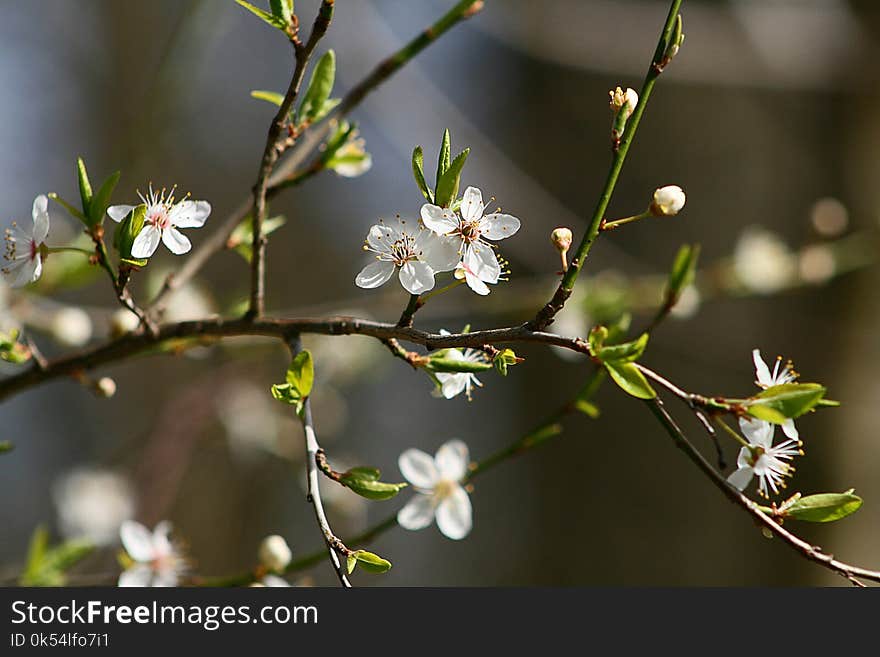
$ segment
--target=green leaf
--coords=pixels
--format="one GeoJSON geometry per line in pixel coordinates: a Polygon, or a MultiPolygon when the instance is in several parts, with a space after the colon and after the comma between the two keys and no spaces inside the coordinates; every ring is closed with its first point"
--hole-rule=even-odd
{"type": "Polygon", "coordinates": [[[131,249],[135,239],[143,228],[145,222],[146,210],[146,205],[142,204],[137,206],[117,225],[114,235],[114,246],[119,253],[121,260],[128,264],[132,264],[136,266],[142,266],[146,264],[148,260],[133,259],[131,256],[131,249]]]}
{"type": "Polygon", "coordinates": [[[389,483],[378,481],[380,471],[369,468],[356,468],[342,474],[339,483],[361,496],[373,500],[385,500],[396,496],[400,490],[408,485],[404,483],[389,483]],[[360,470],[367,471],[365,475],[359,472],[360,470]]]}
{"type": "Polygon", "coordinates": [[[498,372],[503,376],[507,376],[509,366],[516,365],[524,359],[519,358],[512,349],[506,348],[496,354],[493,359],[493,365],[498,372]]]}
{"type": "MultiPolygon", "coordinates": [[[[353,557],[362,570],[372,573],[384,573],[391,569],[392,565],[389,561],[373,553],[362,550],[358,550],[349,555],[349,560],[353,557]]],[[[348,566],[353,569],[353,566],[348,566]]]]}
{"type": "Polygon", "coordinates": [[[583,413],[592,419],[597,419],[600,415],[600,410],[596,404],[586,400],[576,400],[574,404],[575,409],[583,413]]]}
{"type": "Polygon", "coordinates": [[[440,178],[437,184],[435,195],[435,204],[441,207],[449,207],[456,200],[460,184],[460,180],[463,167],[469,153],[469,147],[457,155],[440,178]]]}
{"type": "Polygon", "coordinates": [[[604,343],[608,337],[609,333],[608,329],[604,326],[600,325],[592,328],[588,336],[588,346],[592,355],[597,355],[604,345],[604,343]]]}
{"type": "Polygon", "coordinates": [[[366,466],[360,466],[349,469],[344,475],[352,476],[356,476],[361,478],[375,481],[379,480],[382,472],[378,469],[366,466]]]}
{"type": "Polygon", "coordinates": [[[243,0],[235,0],[239,5],[251,12],[270,26],[277,28],[283,31],[288,27],[288,23],[285,22],[280,18],[243,0]]]}
{"type": "Polygon", "coordinates": [[[286,380],[297,392],[301,398],[305,398],[309,396],[312,390],[314,378],[314,368],[312,356],[308,350],[303,350],[294,357],[287,371],[286,380]]]}
{"type": "Polygon", "coordinates": [[[270,7],[273,15],[277,18],[283,21],[285,25],[290,25],[293,14],[293,0],[270,0],[270,7]]]}
{"type": "Polygon", "coordinates": [[[435,188],[439,188],[440,184],[440,180],[450,166],[451,152],[451,138],[448,128],[444,132],[439,153],[438,160],[435,183],[435,188]]]}
{"type": "Polygon", "coordinates": [[[421,146],[416,146],[412,155],[412,167],[413,173],[416,183],[425,199],[430,203],[434,204],[434,196],[433,192],[428,186],[424,176],[423,161],[423,151],[421,146]]]}
{"type": "Polygon", "coordinates": [[[28,549],[25,567],[21,578],[24,582],[27,578],[35,577],[40,568],[46,553],[48,546],[49,536],[47,528],[43,525],[39,525],[35,529],[32,535],[28,549]]]}
{"type": "Polygon", "coordinates": [[[14,450],[14,445],[11,441],[5,440],[0,442],[0,454],[8,452],[14,450]]]}
{"type": "MultiPolygon", "coordinates": [[[[252,259],[253,227],[252,218],[248,215],[236,228],[228,239],[226,244],[227,248],[232,248],[244,258],[249,264],[252,259]]],[[[268,218],[263,221],[262,232],[264,236],[268,236],[277,230],[287,222],[286,218],[282,215],[278,215],[273,217],[268,218]]]]}
{"type": "Polygon", "coordinates": [[[810,495],[797,500],[786,509],[785,516],[803,521],[814,522],[829,522],[841,519],[855,512],[862,506],[863,500],[851,489],[843,493],[827,493],[810,495]]]}
{"type": "Polygon", "coordinates": [[[656,393],[634,363],[630,362],[606,362],[604,365],[615,382],[619,387],[629,394],[640,399],[652,399],[656,397],[656,393]]]}
{"type": "Polygon", "coordinates": [[[633,341],[617,345],[607,346],[602,347],[593,355],[603,362],[627,363],[637,360],[644,352],[648,342],[649,336],[647,333],[643,333],[639,338],[633,341]]]}
{"type": "Polygon", "coordinates": [[[86,219],[85,215],[80,210],[76,208],[56,193],[53,192],[48,194],[48,198],[56,202],[66,209],[71,215],[85,223],[86,219]]]}
{"type": "Polygon", "coordinates": [[[283,94],[276,92],[264,90],[252,90],[249,95],[253,98],[265,101],[280,107],[282,105],[284,98],[283,94]]]}
{"type": "Polygon", "coordinates": [[[768,388],[745,402],[748,413],[756,418],[782,425],[786,420],[796,418],[816,407],[827,389],[818,383],[788,383],[768,388]]]}
{"type": "Polygon", "coordinates": [[[330,49],[320,58],[313,70],[308,87],[303,97],[298,114],[299,120],[312,122],[316,120],[329,97],[335,81],[336,63],[334,50],[330,49]]]}
{"type": "Polygon", "coordinates": [[[120,172],[116,171],[105,179],[98,191],[93,197],[90,206],[88,214],[88,226],[93,227],[101,224],[108,207],[109,207],[112,194],[120,178],[120,172]]]}
{"type": "Polygon", "coordinates": [[[351,574],[354,570],[357,564],[357,558],[354,552],[348,555],[346,562],[346,566],[348,574],[351,574]]]}
{"type": "Polygon", "coordinates": [[[93,194],[91,186],[83,159],[80,156],[77,160],[77,173],[82,206],[82,211],[84,217],[90,217],[90,208],[93,194]]]}
{"type": "Polygon", "coordinates": [[[483,362],[464,360],[459,360],[447,357],[444,353],[438,351],[438,354],[432,355],[426,363],[425,368],[432,372],[471,373],[485,371],[494,368],[493,363],[482,361],[483,362]]]}
{"type": "Polygon", "coordinates": [[[680,295],[683,289],[692,283],[694,279],[700,251],[700,247],[698,244],[690,245],[686,244],[681,246],[676,256],[668,279],[664,296],[667,301],[674,303],[680,295]]]}
{"type": "Polygon", "coordinates": [[[20,364],[28,361],[32,356],[30,349],[25,345],[18,342],[19,332],[17,329],[12,329],[8,334],[0,333],[0,360],[15,364],[20,364]]]}

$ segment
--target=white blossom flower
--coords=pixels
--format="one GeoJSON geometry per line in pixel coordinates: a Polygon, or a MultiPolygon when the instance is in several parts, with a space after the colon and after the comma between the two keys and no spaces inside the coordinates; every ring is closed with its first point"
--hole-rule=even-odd
{"type": "MultiPolygon", "coordinates": [[[[441,396],[447,399],[451,399],[464,391],[467,398],[471,400],[473,387],[483,387],[481,383],[473,372],[439,372],[435,375],[441,386],[434,391],[435,396],[441,396]]],[[[455,348],[446,349],[445,355],[446,359],[476,363],[485,363],[486,359],[481,351],[469,348],[462,351],[455,348]]],[[[451,335],[447,330],[441,328],[440,335],[451,335]]]]}
{"type": "MultiPolygon", "coordinates": [[[[166,195],[164,188],[158,194],[150,187],[147,198],[138,192],[139,197],[146,206],[146,213],[144,226],[133,242],[131,252],[132,257],[141,259],[151,257],[155,252],[161,240],[170,251],[176,255],[183,255],[191,250],[191,241],[180,232],[178,228],[201,228],[211,213],[211,205],[206,201],[195,201],[187,198],[174,204],[174,188],[166,195]]],[[[114,221],[120,222],[136,207],[131,205],[115,205],[108,208],[107,213],[114,221]]]]}
{"type": "Polygon", "coordinates": [[[659,188],[655,190],[650,208],[651,213],[657,216],[673,216],[679,213],[686,203],[686,196],[682,188],[676,185],[670,185],[659,188]]]}
{"type": "Polygon", "coordinates": [[[332,158],[326,164],[327,168],[334,170],[339,176],[350,178],[361,176],[372,168],[372,157],[365,149],[365,139],[355,137],[351,138],[334,153],[332,158]]]}
{"type": "Polygon", "coordinates": [[[418,226],[411,228],[407,227],[405,221],[398,220],[398,227],[386,225],[383,221],[371,227],[364,244],[364,250],[375,253],[376,261],[369,264],[357,275],[355,283],[360,287],[368,289],[381,286],[391,278],[395,271],[399,269],[399,279],[402,286],[412,294],[420,294],[433,288],[435,273],[453,270],[458,262],[457,243],[453,240],[439,236],[418,226]]]}
{"type": "Polygon", "coordinates": [[[622,112],[625,119],[631,116],[637,105],[639,99],[638,94],[633,88],[627,88],[625,91],[619,86],[609,92],[610,101],[609,105],[615,117],[622,112]]]}
{"type": "Polygon", "coordinates": [[[110,471],[92,468],[78,468],[64,475],[52,488],[52,496],[56,507],[62,536],[69,539],[84,539],[95,545],[108,545],[115,542],[120,525],[133,517],[135,509],[133,490],[127,479],[110,471]]]}
{"type": "Polygon", "coordinates": [[[5,230],[5,262],[0,270],[11,287],[22,287],[39,279],[42,272],[42,252],[49,229],[48,198],[44,195],[38,195],[34,200],[32,210],[32,217],[33,225],[29,230],[21,227],[14,220],[11,227],[5,230]]]}
{"type": "Polygon", "coordinates": [[[89,314],[80,308],[71,306],[62,308],[55,312],[51,320],[51,332],[56,341],[65,346],[76,347],[83,346],[91,339],[93,331],[93,325],[89,314]]]}
{"type": "Polygon", "coordinates": [[[290,562],[292,558],[292,553],[290,548],[284,538],[278,535],[269,535],[261,543],[258,552],[260,563],[271,571],[280,572],[284,570],[290,562]]]}
{"type": "Polygon", "coordinates": [[[144,525],[134,521],[125,521],[120,528],[120,535],[123,546],[135,564],[120,575],[118,583],[119,587],[168,587],[177,586],[180,578],[186,568],[186,562],[178,549],[169,538],[171,524],[166,521],[160,522],[151,533],[144,525]]]}
{"type": "Polygon", "coordinates": [[[501,266],[489,240],[500,240],[511,236],[517,232],[521,225],[520,220],[512,215],[500,213],[483,214],[487,205],[483,203],[481,190],[472,186],[466,189],[463,195],[459,212],[427,203],[421,207],[421,217],[425,226],[439,235],[453,237],[459,244],[460,261],[458,269],[474,292],[483,295],[490,293],[486,283],[496,284],[501,276],[501,266]]]}
{"type": "Polygon", "coordinates": [[[291,587],[291,584],[286,580],[278,576],[269,574],[263,576],[259,582],[252,583],[250,587],[291,587]]]}
{"type": "Polygon", "coordinates": [[[467,445],[459,440],[451,440],[440,447],[433,458],[419,449],[408,449],[400,455],[398,463],[402,475],[414,488],[417,494],[397,513],[397,521],[403,527],[410,530],[418,530],[428,526],[436,519],[439,530],[447,537],[454,540],[463,539],[472,529],[472,508],[468,494],[462,484],[468,472],[469,457],[467,445]]]}
{"type": "Polygon", "coordinates": [[[768,422],[751,418],[740,418],[740,427],[750,446],[741,448],[737,461],[738,469],[728,477],[728,482],[740,490],[744,489],[756,475],[759,480],[759,494],[765,498],[769,496],[769,490],[776,494],[785,486],[783,478],[790,475],[795,469],[788,463],[794,456],[801,455],[800,445],[796,440],[788,439],[775,446],[772,445],[775,426],[768,422]]]}
{"type": "MultiPolygon", "coordinates": [[[[798,375],[794,370],[790,361],[782,365],[782,358],[778,356],[775,363],[772,373],[767,365],[761,356],[759,349],[754,349],[752,353],[756,372],[756,385],[764,389],[793,382],[797,379],[798,375]]],[[[781,425],[784,432],[787,437],[793,439],[798,439],[799,435],[792,418],[788,418],[785,423],[781,425]]]]}
{"type": "Polygon", "coordinates": [[[793,255],[786,245],[776,234],[759,227],[749,227],[741,235],[734,250],[733,259],[733,267],[735,275],[747,290],[761,294],[770,294],[784,288],[797,275],[797,264],[793,255]]]}

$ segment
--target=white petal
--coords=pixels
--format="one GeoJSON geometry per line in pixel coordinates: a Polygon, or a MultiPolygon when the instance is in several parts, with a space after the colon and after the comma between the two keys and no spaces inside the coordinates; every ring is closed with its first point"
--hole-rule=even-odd
{"type": "Polygon", "coordinates": [[[421,450],[411,448],[403,452],[398,459],[398,465],[401,472],[404,477],[409,483],[418,488],[427,489],[432,489],[438,480],[438,474],[433,458],[421,450]]]}
{"type": "Polygon", "coordinates": [[[395,266],[392,262],[386,261],[376,261],[367,265],[357,276],[355,281],[357,286],[367,289],[379,287],[390,279],[394,272],[395,266]]]}
{"type": "Polygon", "coordinates": [[[399,525],[404,528],[410,530],[417,530],[422,529],[430,525],[434,518],[434,508],[432,499],[429,495],[417,494],[397,513],[397,520],[399,525]]]}
{"type": "Polygon", "coordinates": [[[440,502],[436,510],[436,519],[438,527],[443,534],[450,539],[457,540],[463,539],[470,531],[472,527],[472,508],[468,495],[462,487],[456,486],[451,494],[440,502]]]}
{"type": "Polygon", "coordinates": [[[787,437],[796,440],[799,438],[799,433],[792,419],[788,419],[786,422],[781,425],[784,433],[787,437]]]}
{"type": "Polygon", "coordinates": [[[153,573],[151,568],[144,564],[139,564],[119,574],[118,587],[147,587],[151,585],[152,577],[153,573]]]}
{"type": "Polygon", "coordinates": [[[406,262],[400,269],[399,278],[402,286],[412,294],[417,295],[434,288],[434,274],[432,269],[425,263],[417,261],[406,262]]]}
{"type": "Polygon", "coordinates": [[[197,228],[203,226],[211,212],[211,205],[206,201],[185,200],[173,206],[169,214],[169,218],[172,225],[181,228],[197,228]]]}
{"type": "Polygon", "coordinates": [[[441,393],[444,398],[451,399],[466,390],[467,382],[467,374],[461,373],[438,373],[436,375],[441,384],[441,393]]]}
{"type": "Polygon", "coordinates": [[[501,273],[501,268],[494,251],[491,247],[478,243],[473,243],[468,248],[463,261],[466,267],[476,276],[482,281],[493,284],[497,283],[501,273]]]}
{"type": "Polygon", "coordinates": [[[48,198],[44,195],[38,195],[34,201],[32,211],[32,216],[34,224],[33,237],[37,244],[42,243],[48,235],[49,229],[48,198]]]}
{"type": "Polygon", "coordinates": [[[741,430],[746,438],[751,444],[763,447],[766,449],[771,446],[775,428],[773,424],[762,420],[751,418],[740,418],[739,422],[741,430]]]}
{"type": "Polygon", "coordinates": [[[135,207],[131,205],[116,205],[108,207],[107,212],[108,216],[117,223],[122,221],[135,207]]]}
{"type": "Polygon", "coordinates": [[[175,255],[182,255],[190,251],[192,247],[190,240],[172,225],[162,232],[162,240],[166,247],[175,255]]]}
{"type": "Polygon", "coordinates": [[[434,272],[443,272],[455,269],[461,258],[460,252],[461,240],[447,236],[440,236],[432,231],[425,230],[420,234],[415,246],[417,250],[421,252],[420,259],[429,265],[434,272]]]}
{"type": "Polygon", "coordinates": [[[131,253],[133,258],[143,259],[151,257],[155,252],[161,239],[161,231],[153,225],[145,225],[135,239],[132,246],[131,253]]]}
{"type": "Polygon", "coordinates": [[[261,580],[262,584],[267,587],[290,587],[291,585],[284,579],[278,576],[270,574],[266,574],[261,580]]]}
{"type": "Polygon", "coordinates": [[[174,587],[178,585],[178,572],[173,568],[164,568],[157,571],[152,582],[152,587],[174,587]]]}
{"type": "Polygon", "coordinates": [[[154,553],[162,556],[172,554],[174,551],[169,537],[172,527],[170,521],[162,521],[156,525],[153,531],[152,541],[154,553]]]}
{"type": "Polygon", "coordinates": [[[138,522],[129,520],[122,523],[120,530],[120,537],[124,548],[131,558],[140,562],[148,562],[153,560],[155,556],[153,545],[153,534],[144,526],[138,522]]]}
{"type": "Polygon", "coordinates": [[[757,381],[759,385],[767,387],[772,386],[772,377],[768,367],[762,358],[759,349],[754,349],[752,353],[756,372],[757,381]]]}
{"type": "Polygon", "coordinates": [[[741,491],[750,483],[753,477],[753,470],[749,467],[740,467],[728,477],[727,481],[736,488],[741,491]]]}
{"type": "Polygon", "coordinates": [[[381,253],[388,253],[394,241],[392,236],[394,231],[382,224],[378,224],[371,227],[366,240],[369,247],[374,250],[381,253]]]}
{"type": "Polygon", "coordinates": [[[435,462],[441,478],[456,481],[460,481],[466,476],[469,463],[469,453],[467,445],[462,440],[451,440],[441,446],[437,451],[435,458],[435,462]]]}
{"type": "Polygon", "coordinates": [[[740,468],[747,467],[751,467],[751,450],[746,447],[742,447],[738,455],[737,462],[737,466],[740,468]]]}
{"type": "Polygon", "coordinates": [[[484,296],[489,294],[490,290],[487,285],[469,270],[466,270],[466,282],[471,289],[478,294],[484,296]]]}
{"type": "Polygon", "coordinates": [[[42,261],[40,256],[33,259],[27,258],[19,258],[5,267],[8,271],[7,277],[9,285],[14,288],[22,287],[38,280],[41,274],[42,266],[42,261]]]}
{"type": "Polygon", "coordinates": [[[468,222],[478,221],[481,219],[484,207],[481,192],[477,187],[469,186],[464,192],[460,209],[463,219],[468,222]]]}
{"type": "Polygon", "coordinates": [[[454,212],[447,208],[442,208],[432,204],[424,204],[421,209],[420,215],[425,226],[439,235],[444,235],[453,231],[458,227],[459,223],[454,212]]]}
{"type": "Polygon", "coordinates": [[[481,235],[489,239],[496,240],[500,240],[511,236],[517,232],[521,225],[520,220],[512,215],[499,213],[494,213],[485,216],[480,224],[480,229],[481,235]]]}

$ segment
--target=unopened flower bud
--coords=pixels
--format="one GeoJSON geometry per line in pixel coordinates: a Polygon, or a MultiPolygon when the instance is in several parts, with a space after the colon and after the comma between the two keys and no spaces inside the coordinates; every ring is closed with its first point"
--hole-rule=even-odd
{"type": "Polygon", "coordinates": [[[572,232],[568,227],[556,227],[551,233],[551,241],[560,254],[563,272],[567,270],[568,266],[567,261],[567,253],[571,246],[573,237],[572,232]]]}
{"type": "Polygon", "coordinates": [[[650,208],[651,215],[660,216],[673,216],[679,213],[684,206],[686,201],[686,196],[682,188],[676,185],[670,185],[659,188],[655,190],[650,208]]]}
{"type": "Polygon", "coordinates": [[[290,549],[284,538],[278,535],[270,535],[263,540],[259,548],[258,554],[260,562],[267,568],[272,571],[279,572],[284,570],[290,562],[292,558],[292,554],[290,549]]]}
{"type": "Polygon", "coordinates": [[[110,320],[110,332],[112,337],[116,338],[131,332],[138,328],[140,321],[136,315],[130,311],[123,308],[120,308],[114,312],[110,320]]]}
{"type": "Polygon", "coordinates": [[[92,323],[88,313],[78,308],[68,307],[57,312],[52,319],[51,328],[53,338],[63,345],[74,347],[81,346],[88,342],[92,335],[92,323]]]}
{"type": "Polygon", "coordinates": [[[616,118],[622,115],[624,122],[632,114],[638,102],[638,94],[633,88],[627,88],[625,93],[621,87],[617,87],[613,90],[609,91],[610,101],[610,107],[615,117],[616,118]]]}
{"type": "Polygon", "coordinates": [[[102,377],[95,382],[94,387],[95,392],[101,397],[106,398],[110,398],[115,395],[117,388],[115,381],[109,377],[102,377]]]}

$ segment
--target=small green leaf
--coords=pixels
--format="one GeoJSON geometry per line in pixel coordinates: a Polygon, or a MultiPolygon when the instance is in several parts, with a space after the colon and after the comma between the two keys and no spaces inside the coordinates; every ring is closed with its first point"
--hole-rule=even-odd
{"type": "Polygon", "coordinates": [[[90,208],[93,194],[85,164],[81,157],[77,159],[77,173],[82,206],[82,214],[86,217],[90,217],[90,208]]]}
{"type": "Polygon", "coordinates": [[[301,398],[305,398],[309,396],[312,390],[314,378],[314,367],[312,357],[308,350],[303,350],[294,357],[287,371],[286,380],[297,392],[301,398]]]}
{"type": "Polygon", "coordinates": [[[86,218],[81,211],[75,207],[56,193],[53,192],[48,194],[48,198],[56,202],[66,209],[71,215],[85,223],[86,222],[86,218]]]}
{"type": "Polygon", "coordinates": [[[120,178],[120,172],[116,171],[105,179],[98,191],[93,197],[90,206],[88,214],[88,226],[93,227],[101,224],[108,207],[109,207],[112,194],[120,178]]]}
{"type": "Polygon", "coordinates": [[[317,119],[332,91],[335,79],[336,63],[334,50],[330,49],[320,58],[313,70],[308,87],[303,97],[298,114],[299,120],[313,122],[317,119]]]}
{"type": "Polygon", "coordinates": [[[694,279],[700,251],[700,247],[698,244],[690,245],[686,244],[681,246],[675,258],[669,277],[664,294],[664,298],[669,302],[674,303],[680,295],[683,289],[692,283],[694,279]]]}
{"type": "Polygon", "coordinates": [[[264,90],[252,90],[249,95],[253,98],[265,101],[280,107],[282,105],[284,98],[283,94],[276,92],[264,90]]]}
{"type": "Polygon", "coordinates": [[[588,336],[588,346],[592,355],[597,355],[604,345],[604,343],[608,337],[609,333],[608,329],[604,326],[600,325],[594,327],[590,332],[588,336]]]}
{"type": "Polygon", "coordinates": [[[634,363],[630,362],[606,362],[604,365],[615,382],[619,387],[629,394],[640,399],[652,399],[656,397],[656,393],[634,363]]]}
{"type": "Polygon", "coordinates": [[[270,0],[270,7],[274,16],[284,22],[285,25],[290,25],[293,14],[293,0],[270,0]]]}
{"type": "Polygon", "coordinates": [[[353,552],[347,556],[346,562],[346,566],[348,574],[351,574],[354,570],[357,564],[357,558],[353,552]]]}
{"type": "Polygon", "coordinates": [[[360,568],[367,572],[374,573],[384,573],[391,569],[392,565],[389,561],[373,553],[362,550],[357,550],[350,555],[349,559],[354,557],[360,568]]]}
{"type": "Polygon", "coordinates": [[[405,483],[389,483],[378,481],[378,477],[372,478],[372,472],[367,476],[362,476],[350,470],[342,475],[338,483],[340,483],[362,497],[373,500],[384,500],[389,499],[397,495],[399,491],[408,485],[405,483]]]}
{"type": "Polygon", "coordinates": [[[434,204],[434,196],[433,192],[428,186],[424,176],[423,161],[423,151],[421,146],[416,146],[412,155],[412,167],[413,173],[416,183],[425,199],[430,203],[434,204]]]}
{"type": "Polygon", "coordinates": [[[814,522],[829,522],[841,519],[855,512],[862,506],[863,500],[851,489],[843,493],[828,493],[811,495],[798,499],[786,509],[785,516],[803,521],[814,522]]]}
{"type": "Polygon", "coordinates": [[[435,188],[439,188],[441,179],[446,172],[450,165],[451,155],[451,138],[448,128],[444,132],[439,153],[438,160],[435,183],[435,188]]]}
{"type": "Polygon", "coordinates": [[[515,365],[523,360],[516,356],[515,352],[512,349],[506,348],[496,354],[493,359],[493,364],[497,371],[503,376],[507,376],[509,366],[515,365]]]}
{"type": "Polygon", "coordinates": [[[48,547],[49,536],[47,528],[43,525],[39,525],[35,529],[32,535],[28,549],[25,567],[22,576],[22,580],[35,576],[41,567],[48,547]]]}
{"type": "MultiPolygon", "coordinates": [[[[248,215],[236,228],[227,240],[226,246],[233,249],[238,253],[250,264],[252,257],[253,229],[252,218],[248,215]]],[[[277,230],[286,223],[286,218],[282,215],[278,215],[273,217],[268,218],[263,221],[262,232],[263,236],[268,236],[277,230]]]]}
{"type": "Polygon", "coordinates": [[[469,152],[469,147],[457,155],[440,178],[437,184],[435,195],[435,204],[441,207],[448,207],[456,200],[460,184],[461,173],[469,152]]]}
{"type": "Polygon", "coordinates": [[[426,363],[425,368],[434,372],[469,373],[474,373],[488,370],[494,367],[492,363],[484,361],[474,361],[451,358],[439,351],[438,354],[432,355],[426,363]]]}
{"type": "Polygon", "coordinates": [[[144,226],[146,214],[146,205],[142,204],[137,206],[117,225],[114,235],[114,246],[119,253],[121,259],[128,264],[132,264],[136,266],[143,266],[148,261],[131,258],[131,251],[134,241],[144,226]]]}
{"type": "Polygon", "coordinates": [[[628,363],[637,360],[644,352],[648,342],[649,336],[647,333],[643,333],[639,338],[633,341],[617,345],[607,346],[602,347],[593,355],[603,362],[628,363]]]}
{"type": "Polygon", "coordinates": [[[14,450],[14,445],[11,441],[5,440],[0,442],[0,454],[8,452],[14,450]]]}
{"type": "Polygon", "coordinates": [[[593,419],[597,419],[600,415],[600,410],[596,404],[586,400],[576,400],[574,404],[575,409],[593,419]]]}
{"type": "Polygon", "coordinates": [[[381,475],[381,471],[378,469],[366,466],[359,466],[349,469],[345,474],[345,476],[356,476],[365,479],[376,481],[378,481],[381,475]]]}
{"type": "Polygon", "coordinates": [[[788,383],[768,388],[745,402],[747,412],[756,418],[782,425],[786,420],[796,418],[816,407],[827,389],[818,383],[788,383]]]}
{"type": "Polygon", "coordinates": [[[235,0],[239,5],[251,12],[270,26],[277,28],[283,31],[288,27],[288,23],[268,12],[255,6],[244,0],[235,0]]]}

